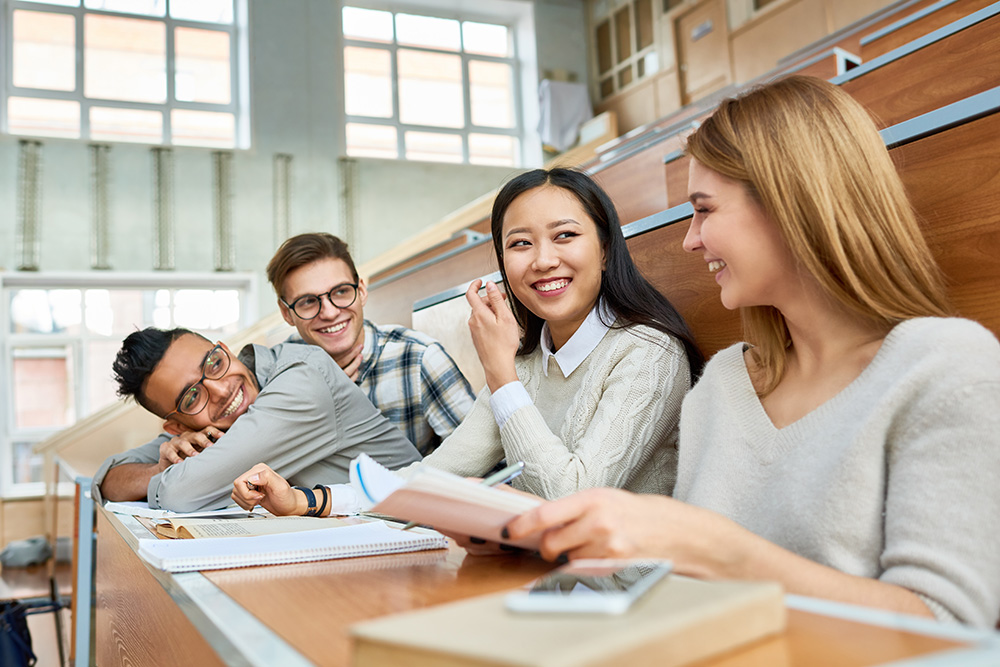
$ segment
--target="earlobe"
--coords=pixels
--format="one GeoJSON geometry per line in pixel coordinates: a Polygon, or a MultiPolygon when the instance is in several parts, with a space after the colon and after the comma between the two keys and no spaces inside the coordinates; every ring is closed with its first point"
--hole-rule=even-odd
{"type": "Polygon", "coordinates": [[[292,318],[290,310],[279,300],[278,302],[279,310],[285,322],[292,326],[296,326],[292,318]]]}

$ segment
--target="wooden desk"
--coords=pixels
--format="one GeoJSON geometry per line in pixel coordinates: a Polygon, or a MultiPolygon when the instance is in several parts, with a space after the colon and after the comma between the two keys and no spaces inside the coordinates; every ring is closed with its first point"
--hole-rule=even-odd
{"type": "MultiPolygon", "coordinates": [[[[98,509],[96,585],[96,660],[102,666],[168,664],[230,665],[348,665],[352,656],[348,627],[355,622],[393,613],[516,587],[551,569],[551,564],[527,556],[467,557],[461,548],[398,555],[174,575],[153,570],[134,554],[135,544],[146,529],[131,517],[120,517],[98,509]]],[[[784,634],[698,665],[702,667],[848,666],[863,667],[908,659],[907,665],[1000,665],[1000,635],[942,626],[931,621],[789,595],[789,626],[784,634]]]]}

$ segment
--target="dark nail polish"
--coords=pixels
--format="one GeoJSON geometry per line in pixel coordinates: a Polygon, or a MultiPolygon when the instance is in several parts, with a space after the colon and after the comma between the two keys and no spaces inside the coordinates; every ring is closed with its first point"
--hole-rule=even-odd
{"type": "Polygon", "coordinates": [[[557,558],[555,562],[559,564],[565,564],[569,562],[569,558],[567,553],[563,551],[557,558]]]}
{"type": "Polygon", "coordinates": [[[506,526],[501,530],[501,537],[504,539],[509,539],[509,532],[506,526]]]}
{"type": "Polygon", "coordinates": [[[481,538],[475,537],[469,537],[469,541],[474,544],[485,544],[486,540],[481,538]]]}

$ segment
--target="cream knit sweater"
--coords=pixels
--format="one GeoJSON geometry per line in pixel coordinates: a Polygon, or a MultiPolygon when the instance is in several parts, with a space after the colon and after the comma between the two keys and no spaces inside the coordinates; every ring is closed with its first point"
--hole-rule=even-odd
{"type": "Polygon", "coordinates": [[[674,483],[678,421],[681,403],[690,383],[689,365],[682,346],[669,336],[646,326],[609,330],[588,357],[566,378],[555,366],[556,360],[551,358],[548,376],[543,372],[541,349],[515,360],[517,374],[534,404],[519,408],[500,430],[494,418],[488,388],[483,389],[468,417],[423,463],[466,476],[481,476],[503,458],[525,461],[525,472],[512,483],[517,488],[552,500],[589,487],[618,487],[645,493],[669,493],[674,483]]]}
{"type": "Polygon", "coordinates": [[[742,343],[717,353],[683,404],[676,498],[723,514],[753,532],[804,557],[854,575],[879,579],[915,591],[938,617],[992,628],[1000,612],[1000,343],[986,328],[963,319],[920,318],[902,322],[890,332],[872,362],[852,384],[814,411],[780,430],[773,426],[754,391],[743,358],[742,343]]]}

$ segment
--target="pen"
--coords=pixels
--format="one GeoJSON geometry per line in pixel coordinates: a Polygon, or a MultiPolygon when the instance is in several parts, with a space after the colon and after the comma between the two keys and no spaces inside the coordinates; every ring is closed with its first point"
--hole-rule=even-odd
{"type": "MultiPolygon", "coordinates": [[[[486,486],[495,486],[509,482],[521,474],[525,466],[524,461],[518,461],[483,479],[480,484],[486,486]]],[[[411,521],[404,526],[402,530],[407,530],[418,525],[418,522],[411,521]]]]}

